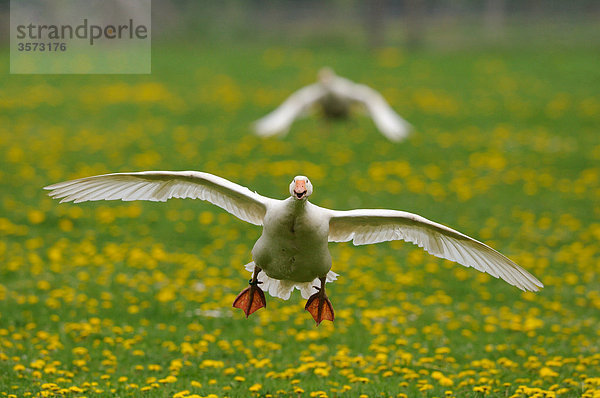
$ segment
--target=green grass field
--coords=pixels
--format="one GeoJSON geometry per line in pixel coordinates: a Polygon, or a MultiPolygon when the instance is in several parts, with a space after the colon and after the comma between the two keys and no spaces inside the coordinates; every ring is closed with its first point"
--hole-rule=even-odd
{"type": "MultiPolygon", "coordinates": [[[[54,76],[0,75],[0,391],[2,397],[168,397],[381,397],[600,397],[600,130],[600,56],[590,49],[555,50],[544,48],[405,53],[394,48],[371,52],[358,49],[206,46],[171,47],[161,43],[153,48],[153,74],[144,76],[54,76]],[[150,170],[206,170],[273,197],[284,198],[293,175],[306,174],[315,186],[312,203],[338,209],[386,207],[414,212],[487,242],[536,275],[547,286],[537,294],[525,293],[495,278],[431,256],[409,243],[397,242],[358,247],[332,243],[333,270],[342,276],[327,288],[338,318],[316,328],[297,291],[288,302],[267,296],[268,307],[247,319],[230,305],[247,283],[249,275],[243,268],[260,231],[208,203],[174,199],[165,203],[115,202],[60,204],[46,196],[43,185],[102,172],[150,170]],[[296,122],[287,138],[262,140],[250,134],[249,124],[279,104],[291,91],[314,80],[318,68],[330,64],[339,74],[379,89],[397,111],[416,127],[406,142],[391,145],[364,115],[345,122],[327,122],[314,116],[296,122]]],[[[6,50],[0,56],[1,65],[9,64],[6,50]]]]}

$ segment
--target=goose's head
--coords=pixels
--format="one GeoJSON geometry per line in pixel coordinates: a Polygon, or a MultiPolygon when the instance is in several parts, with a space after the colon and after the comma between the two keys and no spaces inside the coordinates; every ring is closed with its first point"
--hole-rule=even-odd
{"type": "Polygon", "coordinates": [[[305,200],[311,195],[313,191],[313,187],[311,183],[307,177],[303,176],[296,176],[291,183],[289,189],[291,196],[296,200],[305,200]]]}
{"type": "Polygon", "coordinates": [[[332,82],[336,76],[336,75],[332,68],[328,67],[324,67],[319,70],[318,75],[318,79],[321,83],[326,85],[332,82]]]}

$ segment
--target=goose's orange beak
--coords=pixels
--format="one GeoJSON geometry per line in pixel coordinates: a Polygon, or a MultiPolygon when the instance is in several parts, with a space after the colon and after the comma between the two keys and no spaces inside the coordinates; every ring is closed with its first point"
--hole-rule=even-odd
{"type": "Polygon", "coordinates": [[[303,180],[297,180],[295,184],[294,191],[294,193],[297,199],[300,199],[306,195],[307,191],[306,186],[306,182],[303,180]]]}
{"type": "Polygon", "coordinates": [[[305,182],[304,180],[297,180],[296,183],[294,190],[296,193],[300,193],[306,191],[305,182]]]}

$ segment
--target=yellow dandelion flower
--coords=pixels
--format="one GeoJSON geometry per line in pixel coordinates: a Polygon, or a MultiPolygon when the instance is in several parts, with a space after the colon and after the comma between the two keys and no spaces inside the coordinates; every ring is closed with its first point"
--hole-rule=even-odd
{"type": "Polygon", "coordinates": [[[542,367],[539,371],[539,375],[544,378],[547,377],[557,377],[558,375],[558,373],[550,368],[548,367],[542,367]]]}
{"type": "Polygon", "coordinates": [[[24,371],[26,369],[24,365],[20,364],[16,364],[15,366],[14,364],[13,370],[16,372],[24,371]]]}
{"type": "Polygon", "coordinates": [[[68,232],[72,231],[74,226],[73,222],[69,219],[60,219],[58,223],[59,228],[64,232],[68,232]]]}
{"type": "Polygon", "coordinates": [[[257,392],[261,390],[262,389],[262,385],[260,384],[255,384],[251,386],[247,389],[251,392],[257,392]]]}
{"type": "Polygon", "coordinates": [[[323,377],[328,377],[330,372],[329,371],[327,368],[315,368],[313,372],[314,372],[315,375],[323,377]]]}
{"type": "Polygon", "coordinates": [[[38,224],[42,223],[45,219],[46,218],[45,213],[40,210],[30,210],[27,215],[29,221],[33,224],[38,224]]]}
{"type": "Polygon", "coordinates": [[[39,359],[32,362],[31,362],[29,366],[34,369],[43,369],[45,365],[45,361],[39,359]]]}
{"type": "Polygon", "coordinates": [[[174,383],[178,380],[177,379],[175,376],[171,375],[168,376],[162,379],[159,379],[158,382],[162,384],[173,383],[174,383]]]}

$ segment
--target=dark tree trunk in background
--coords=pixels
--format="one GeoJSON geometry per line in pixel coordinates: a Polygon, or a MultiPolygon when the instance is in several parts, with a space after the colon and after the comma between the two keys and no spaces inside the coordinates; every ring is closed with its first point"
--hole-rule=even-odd
{"type": "Polygon", "coordinates": [[[424,23],[425,15],[425,4],[424,0],[405,0],[406,18],[406,44],[408,48],[416,48],[422,45],[425,22],[424,23]]]}
{"type": "Polygon", "coordinates": [[[367,43],[370,48],[375,48],[380,47],[384,44],[385,38],[384,39],[385,27],[385,16],[386,0],[372,0],[363,3],[359,10],[363,13],[367,36],[367,43]]]}
{"type": "Polygon", "coordinates": [[[529,8],[529,12],[530,12],[532,17],[537,18],[539,18],[544,12],[544,5],[545,7],[544,1],[540,0],[530,0],[529,8]]]}
{"type": "Polygon", "coordinates": [[[489,37],[493,39],[497,39],[503,36],[505,23],[506,7],[506,0],[485,0],[484,19],[485,29],[489,37]]]}

